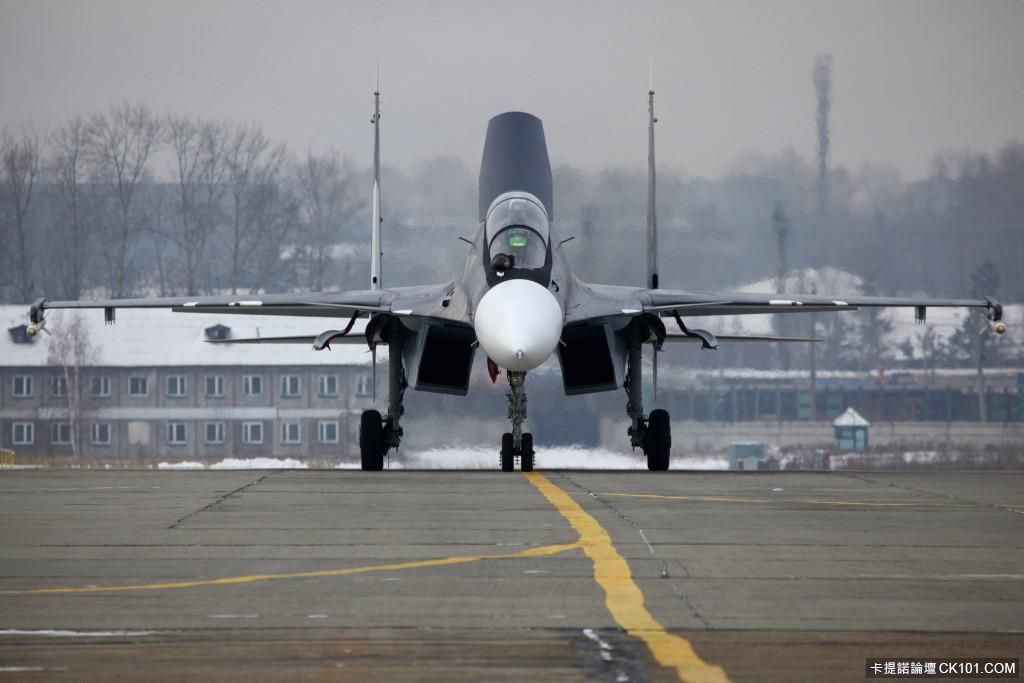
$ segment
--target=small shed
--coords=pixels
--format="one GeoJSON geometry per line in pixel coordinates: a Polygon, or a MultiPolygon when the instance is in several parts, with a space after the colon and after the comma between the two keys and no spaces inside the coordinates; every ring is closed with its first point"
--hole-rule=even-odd
{"type": "Polygon", "coordinates": [[[753,442],[735,442],[730,445],[729,466],[731,470],[746,470],[744,471],[778,469],[778,461],[765,457],[765,448],[763,443],[753,442]]]}
{"type": "Polygon", "coordinates": [[[870,423],[851,407],[833,421],[834,430],[837,448],[841,450],[862,450],[867,448],[870,423]]]}

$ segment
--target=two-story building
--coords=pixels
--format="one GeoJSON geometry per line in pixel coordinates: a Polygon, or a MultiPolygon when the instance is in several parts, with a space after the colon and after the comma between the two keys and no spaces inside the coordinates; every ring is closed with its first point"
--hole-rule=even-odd
{"type": "MultiPolygon", "coordinates": [[[[153,309],[121,309],[114,325],[105,325],[102,311],[59,311],[48,315],[49,335],[26,336],[26,306],[0,306],[0,447],[12,449],[21,457],[73,455],[100,458],[156,458],[172,460],[273,456],[333,462],[358,457],[357,435],[359,415],[372,402],[371,357],[364,345],[338,345],[319,353],[307,345],[211,344],[215,339],[311,334],[340,327],[337,319],[266,316],[183,314],[153,309]]],[[[386,350],[380,350],[378,374],[382,382],[386,375],[386,350]]]]}

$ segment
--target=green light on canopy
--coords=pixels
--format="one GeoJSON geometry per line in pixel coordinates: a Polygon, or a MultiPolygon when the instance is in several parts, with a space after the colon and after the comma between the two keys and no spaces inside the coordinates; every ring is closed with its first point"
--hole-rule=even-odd
{"type": "Polygon", "coordinates": [[[528,231],[524,229],[511,229],[509,236],[509,247],[514,248],[526,247],[528,242],[528,231]]]}

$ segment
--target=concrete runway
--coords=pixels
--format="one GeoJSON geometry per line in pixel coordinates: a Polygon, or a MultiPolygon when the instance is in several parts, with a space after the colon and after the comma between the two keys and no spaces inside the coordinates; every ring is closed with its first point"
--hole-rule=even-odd
{"type": "Polygon", "coordinates": [[[760,473],[547,471],[530,475],[467,471],[126,471],[0,471],[0,680],[55,680],[630,681],[862,681],[867,657],[1021,657],[1024,653],[1024,473],[760,473]]]}

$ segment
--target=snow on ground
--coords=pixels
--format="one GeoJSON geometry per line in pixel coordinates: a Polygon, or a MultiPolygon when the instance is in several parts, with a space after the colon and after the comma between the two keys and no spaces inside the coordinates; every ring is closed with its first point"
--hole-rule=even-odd
{"type": "Polygon", "coordinates": [[[157,632],[148,630],[144,631],[127,631],[123,630],[111,631],[81,631],[46,629],[35,630],[15,629],[0,629],[0,635],[39,635],[55,637],[115,637],[138,636],[150,635],[157,632]]]}
{"type": "MultiPolygon", "coordinates": [[[[469,469],[496,470],[500,468],[499,454],[493,446],[481,445],[413,451],[403,451],[387,463],[388,469],[469,469]]],[[[578,446],[537,448],[535,463],[538,468],[631,470],[646,470],[646,460],[642,453],[630,454],[603,449],[578,446]]],[[[309,469],[308,463],[288,458],[230,458],[208,465],[198,461],[160,462],[156,467],[161,470],[246,469],[309,469]]],[[[697,457],[672,457],[672,468],[687,470],[715,470],[728,469],[728,461],[725,457],[715,456],[697,457]]],[[[361,469],[358,459],[335,464],[335,469],[352,470],[361,469]]]]}
{"type": "MultiPolygon", "coordinates": [[[[230,469],[308,469],[309,465],[304,462],[289,458],[280,459],[276,458],[262,458],[228,458],[210,465],[209,469],[221,470],[230,469]]],[[[204,463],[192,461],[173,462],[159,462],[156,469],[167,470],[195,470],[206,469],[204,463]]]]}
{"type": "Polygon", "coordinates": [[[301,461],[289,458],[278,459],[272,458],[253,458],[249,459],[239,458],[229,458],[210,465],[210,469],[308,469],[308,464],[301,461]]]}
{"type": "Polygon", "coordinates": [[[969,468],[969,459],[957,454],[941,453],[937,451],[929,450],[927,451],[900,451],[866,454],[862,452],[847,452],[830,455],[831,468],[835,470],[850,469],[852,461],[854,467],[861,466],[866,461],[871,460],[877,465],[885,468],[898,469],[903,465],[925,466],[944,462],[949,463],[963,462],[969,468]]]}
{"type": "MultiPolygon", "coordinates": [[[[568,446],[564,447],[547,447],[536,449],[535,464],[537,468],[647,470],[646,459],[639,451],[634,455],[597,448],[568,446]]],[[[472,446],[456,448],[446,448],[407,452],[401,460],[397,459],[390,464],[391,469],[483,469],[494,470],[500,467],[498,451],[491,446],[472,446]]],[[[672,457],[672,469],[696,469],[701,470],[728,469],[728,460],[723,457],[710,456],[705,458],[693,457],[672,457]]]]}

